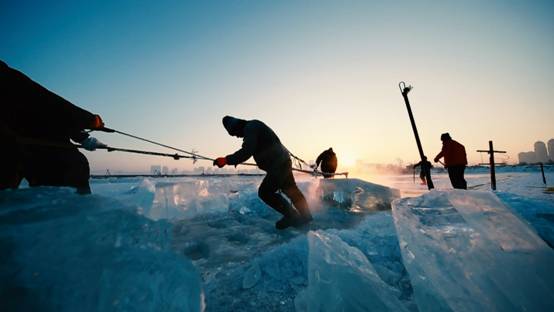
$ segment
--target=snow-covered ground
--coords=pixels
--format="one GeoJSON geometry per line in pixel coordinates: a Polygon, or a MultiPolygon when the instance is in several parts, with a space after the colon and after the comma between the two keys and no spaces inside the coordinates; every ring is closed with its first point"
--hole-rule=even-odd
{"type": "MultiPolygon", "coordinates": [[[[428,266],[406,262],[406,238],[417,223],[400,222],[400,214],[390,212],[391,202],[399,197],[417,196],[427,192],[425,187],[413,182],[413,176],[371,177],[365,180],[395,188],[399,191],[356,179],[327,181],[302,176],[299,183],[314,213],[314,222],[305,228],[276,231],[273,225],[280,217],[257,198],[257,188],[263,177],[131,178],[92,179],[93,196],[77,196],[68,188],[39,188],[0,192],[0,279],[0,310],[83,311],[196,311],[204,309],[208,311],[404,311],[426,310],[428,306],[421,295],[421,283],[413,278],[414,267],[425,273],[428,266]]],[[[539,173],[534,172],[499,172],[496,194],[505,206],[508,217],[519,225],[516,234],[528,228],[531,236],[539,234],[538,246],[546,241],[552,246],[554,242],[554,194],[545,193],[539,173]]],[[[489,194],[488,175],[484,172],[467,174],[468,184],[480,194],[489,194]]],[[[446,174],[434,174],[434,181],[439,191],[424,196],[437,196],[430,208],[441,208],[440,194],[449,194],[449,182],[446,174]]],[[[424,255],[432,255],[439,250],[429,243],[418,249],[424,255]]],[[[450,297],[442,295],[440,304],[457,310],[450,297]]],[[[484,233],[491,233],[470,218],[471,225],[484,233]]],[[[449,220],[431,214],[425,217],[433,221],[449,220]]],[[[413,235],[410,245],[426,242],[413,235]]],[[[465,270],[453,262],[451,270],[465,270]]],[[[554,181],[554,173],[548,172],[547,181],[554,181]]],[[[547,247],[543,252],[549,257],[553,250],[547,247]]],[[[438,273],[450,268],[437,266],[438,273]]],[[[543,292],[550,291],[551,280],[543,292]]],[[[516,263],[502,260],[504,265],[516,263]]],[[[401,199],[399,206],[410,199],[401,199]]],[[[444,283],[437,279],[432,283],[444,283]]]]}

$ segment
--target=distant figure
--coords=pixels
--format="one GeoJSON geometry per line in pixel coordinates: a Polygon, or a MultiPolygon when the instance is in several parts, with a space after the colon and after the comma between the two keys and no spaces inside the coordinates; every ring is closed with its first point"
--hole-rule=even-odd
{"type": "Polygon", "coordinates": [[[331,147],[324,151],[317,157],[315,166],[313,168],[314,170],[318,168],[321,163],[321,167],[322,175],[326,178],[330,178],[334,177],[334,173],[336,172],[337,166],[337,159],[336,155],[331,147]]]}
{"type": "Polygon", "coordinates": [[[222,122],[229,135],[243,138],[242,148],[232,154],[225,157],[220,157],[213,161],[220,168],[226,165],[236,165],[248,160],[252,155],[259,168],[267,172],[267,173],[258,190],[259,197],[268,205],[284,216],[276,223],[276,229],[283,229],[292,226],[300,226],[311,221],[312,217],[305,199],[295,182],[292,170],[292,164],[288,150],[283,146],[275,133],[266,125],[262,122],[257,120],[243,120],[228,116],[224,116],[222,122]],[[282,191],[293,203],[295,210],[291,205],[278,191],[282,191]]]}
{"type": "Polygon", "coordinates": [[[424,160],[419,162],[413,166],[414,170],[416,169],[414,168],[420,167],[420,175],[419,175],[421,182],[422,185],[426,185],[427,183],[426,179],[428,171],[430,171],[431,168],[433,168],[432,163],[428,161],[426,156],[424,156],[424,160]]]}
{"type": "Polygon", "coordinates": [[[465,147],[450,137],[449,133],[445,133],[440,136],[443,143],[441,152],[435,157],[434,162],[438,162],[440,158],[444,157],[444,164],[447,169],[452,186],[457,189],[467,189],[467,184],[464,178],[464,173],[467,163],[468,165],[466,154],[465,147]]]}
{"type": "Polygon", "coordinates": [[[70,139],[81,144],[88,150],[93,150],[104,145],[82,130],[87,129],[99,129],[104,127],[104,123],[100,117],[78,107],[43,87],[22,73],[10,67],[0,60],[0,141],[3,149],[0,155],[0,190],[10,188],[17,189],[23,177],[27,180],[30,186],[69,186],[77,188],[77,192],[83,194],[90,194],[89,177],[89,165],[86,157],[70,144],[70,139]]]}

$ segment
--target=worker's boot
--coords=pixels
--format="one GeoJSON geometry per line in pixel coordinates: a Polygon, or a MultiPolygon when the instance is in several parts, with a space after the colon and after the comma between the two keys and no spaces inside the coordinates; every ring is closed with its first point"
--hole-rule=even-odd
{"type": "Polygon", "coordinates": [[[287,228],[291,226],[296,226],[296,225],[300,219],[301,218],[297,211],[287,202],[286,201],[286,206],[284,205],[280,207],[280,211],[283,215],[283,217],[275,223],[275,228],[281,230],[287,228]]]}

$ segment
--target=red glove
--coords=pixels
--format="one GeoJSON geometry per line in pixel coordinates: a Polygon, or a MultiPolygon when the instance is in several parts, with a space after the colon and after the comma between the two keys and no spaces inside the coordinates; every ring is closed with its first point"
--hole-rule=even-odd
{"type": "Polygon", "coordinates": [[[97,129],[101,129],[105,126],[103,121],[99,115],[95,115],[92,123],[90,129],[96,130],[97,129]]]}
{"type": "Polygon", "coordinates": [[[220,168],[224,167],[227,163],[226,158],[224,157],[220,157],[216,159],[215,159],[213,163],[214,166],[218,166],[220,168]]]}

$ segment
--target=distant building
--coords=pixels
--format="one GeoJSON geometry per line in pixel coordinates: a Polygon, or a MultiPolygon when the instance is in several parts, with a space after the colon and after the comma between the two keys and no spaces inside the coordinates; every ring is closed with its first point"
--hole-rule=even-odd
{"type": "Polygon", "coordinates": [[[167,166],[163,166],[162,170],[162,174],[164,175],[168,175],[169,173],[169,168],[167,166]]]}
{"type": "Polygon", "coordinates": [[[159,165],[152,165],[150,169],[150,173],[153,175],[161,175],[161,166],[159,165]]]}
{"type": "Polygon", "coordinates": [[[534,145],[534,149],[535,155],[537,162],[544,162],[542,163],[548,162],[549,159],[545,143],[541,141],[537,141],[534,145]]]}
{"type": "Polygon", "coordinates": [[[533,151],[529,152],[522,152],[518,154],[519,163],[523,163],[530,164],[535,163],[537,162],[537,158],[535,152],[531,152],[533,151]]]}
{"type": "Polygon", "coordinates": [[[554,161],[554,138],[552,139],[550,139],[547,144],[548,146],[548,154],[551,161],[554,161]]]}

